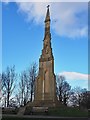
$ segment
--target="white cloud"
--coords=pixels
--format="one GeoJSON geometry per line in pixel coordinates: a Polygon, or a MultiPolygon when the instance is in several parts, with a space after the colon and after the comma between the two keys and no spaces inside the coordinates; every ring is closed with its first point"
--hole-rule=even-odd
{"type": "Polygon", "coordinates": [[[61,3],[63,2],[59,3],[50,3],[51,2],[45,3],[26,3],[28,2],[24,3],[20,2],[21,3],[17,3],[19,8],[19,12],[20,11],[26,14],[27,16],[27,20],[29,21],[33,20],[37,23],[35,24],[40,24],[44,22],[46,11],[46,7],[49,3],[50,4],[51,19],[52,23],[51,27],[56,33],[57,34],[61,36],[71,37],[72,38],[81,37],[85,37],[89,34],[87,34],[88,26],[87,28],[88,24],[88,16],[87,18],[88,10],[88,4],[86,3],[61,3]]]}
{"type": "Polygon", "coordinates": [[[90,73],[89,75],[87,74],[80,73],[76,72],[69,72],[65,71],[58,74],[60,75],[64,75],[67,81],[72,87],[73,88],[77,86],[80,86],[81,88],[85,88],[89,90],[90,90],[90,73]]]}
{"type": "Polygon", "coordinates": [[[21,2],[23,3],[17,3],[17,4],[19,7],[19,11],[26,14],[27,18],[27,20],[28,22],[32,20],[33,20],[37,23],[35,24],[39,24],[43,22],[44,20],[46,11],[45,10],[47,9],[44,9],[47,4],[48,3],[29,3],[25,2],[27,3],[21,2]]]}
{"type": "Polygon", "coordinates": [[[65,76],[67,80],[90,80],[90,75],[76,72],[69,72],[65,71],[58,74],[60,75],[64,75],[65,76]]]}
{"type": "MultiPolygon", "coordinates": [[[[77,3],[79,2],[61,2],[57,3],[56,1],[54,2],[49,2],[52,0],[43,0],[43,4],[42,2],[39,2],[35,0],[31,1],[33,0],[26,0],[26,2],[22,2],[22,0],[13,0],[17,3],[19,10],[19,12],[24,13],[26,15],[26,19],[28,22],[32,20],[37,24],[41,24],[42,23],[43,25],[44,21],[46,12],[46,7],[49,3],[50,4],[51,20],[52,22],[51,27],[55,32],[57,34],[61,36],[64,36],[72,38],[80,37],[84,37],[88,36],[88,31],[87,33],[88,29],[88,3],[81,2],[77,3]]],[[[4,1],[8,2],[11,0],[5,0],[4,1]]],[[[59,0],[61,1],[63,0],[59,0]]],[[[65,0],[67,1],[69,0],[65,0]]]]}
{"type": "Polygon", "coordinates": [[[86,14],[83,15],[82,12],[87,11],[87,4],[79,3],[60,3],[58,6],[56,3],[56,8],[55,5],[54,5],[52,10],[53,12],[53,16],[52,16],[56,21],[52,27],[55,29],[56,33],[57,33],[62,36],[73,37],[82,37],[87,35],[87,20],[88,18],[86,14]],[[54,10],[54,7],[57,9],[54,10]],[[78,15],[81,15],[79,18],[78,15]],[[56,14],[57,13],[59,14],[56,14]]]}

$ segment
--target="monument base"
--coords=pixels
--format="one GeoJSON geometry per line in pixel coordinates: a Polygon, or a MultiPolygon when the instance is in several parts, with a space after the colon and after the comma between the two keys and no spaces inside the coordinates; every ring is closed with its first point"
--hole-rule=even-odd
{"type": "Polygon", "coordinates": [[[27,105],[19,109],[18,115],[24,115],[27,108],[30,109],[33,107],[46,107],[50,108],[53,107],[51,108],[55,107],[59,107],[63,105],[59,102],[61,101],[56,100],[55,102],[51,100],[35,100],[32,102],[28,102],[27,105]]]}
{"type": "Polygon", "coordinates": [[[26,105],[28,106],[35,107],[56,107],[60,106],[60,102],[58,100],[54,101],[50,100],[36,100],[32,102],[30,102],[26,105]]]}

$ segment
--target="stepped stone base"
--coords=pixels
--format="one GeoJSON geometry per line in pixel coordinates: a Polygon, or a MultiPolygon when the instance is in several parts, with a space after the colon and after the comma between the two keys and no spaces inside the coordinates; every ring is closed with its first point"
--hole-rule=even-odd
{"type": "Polygon", "coordinates": [[[25,105],[24,107],[20,107],[18,112],[17,115],[20,115],[18,116],[23,115],[24,115],[24,114],[26,107],[25,105]]]}
{"type": "Polygon", "coordinates": [[[24,115],[25,111],[27,107],[60,107],[61,105],[61,104],[58,100],[54,102],[51,100],[40,100],[36,101],[36,100],[32,102],[28,102],[26,106],[20,108],[18,114],[16,115],[24,115]]]}
{"type": "Polygon", "coordinates": [[[26,105],[28,106],[35,107],[35,106],[42,107],[57,107],[61,105],[59,101],[52,102],[54,101],[50,100],[36,100],[38,101],[34,100],[36,101],[30,102],[26,105]]]}

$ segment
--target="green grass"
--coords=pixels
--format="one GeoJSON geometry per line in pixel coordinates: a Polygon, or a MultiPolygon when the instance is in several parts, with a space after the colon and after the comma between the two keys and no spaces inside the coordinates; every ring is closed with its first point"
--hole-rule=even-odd
{"type": "MultiPolygon", "coordinates": [[[[83,109],[79,109],[78,107],[76,108],[69,107],[61,106],[62,107],[49,108],[48,112],[48,116],[59,116],[63,117],[61,116],[68,117],[87,117],[88,115],[88,111],[83,109]]],[[[25,111],[25,115],[30,115],[31,108],[29,107],[27,107],[25,111]]],[[[34,115],[47,115],[44,113],[34,113],[34,115]]]]}
{"type": "MultiPolygon", "coordinates": [[[[62,106],[61,107],[51,108],[49,108],[48,115],[45,116],[54,116],[67,117],[79,117],[79,119],[74,119],[77,120],[81,120],[80,117],[88,117],[88,111],[83,109],[80,110],[79,108],[74,108],[62,106]]],[[[48,118],[25,118],[13,117],[7,116],[9,117],[6,116],[5,118],[4,116],[2,120],[37,120],[35,119],[40,120],[48,120],[48,118]]],[[[31,110],[30,106],[27,110],[26,108],[26,113],[30,113],[30,108],[31,110]]],[[[65,119],[59,119],[62,120],[67,120],[65,119]]],[[[41,115],[39,112],[38,115],[41,115]]]]}
{"type": "Polygon", "coordinates": [[[49,115],[58,116],[71,117],[88,117],[88,111],[86,110],[79,110],[79,108],[76,108],[64,107],[59,108],[61,107],[57,108],[55,108],[51,109],[53,108],[49,109],[49,115]]]}
{"type": "Polygon", "coordinates": [[[90,110],[88,110],[88,115],[90,118],[90,110]]]}

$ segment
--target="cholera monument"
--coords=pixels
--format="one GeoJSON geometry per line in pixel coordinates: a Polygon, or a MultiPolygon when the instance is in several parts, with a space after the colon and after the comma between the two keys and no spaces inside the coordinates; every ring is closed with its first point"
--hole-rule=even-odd
{"type": "Polygon", "coordinates": [[[39,60],[39,73],[37,78],[35,82],[35,94],[34,101],[38,103],[42,103],[42,105],[46,105],[50,103],[54,106],[56,101],[57,101],[56,92],[56,78],[54,72],[54,59],[51,46],[51,40],[50,25],[50,19],[49,4],[47,7],[47,11],[45,21],[45,31],[43,44],[43,48],[42,53],[39,60]]]}
{"type": "Polygon", "coordinates": [[[51,41],[50,25],[50,17],[49,4],[47,7],[46,17],[44,23],[45,21],[45,31],[44,35],[43,46],[42,53],[39,59],[39,72],[37,77],[35,81],[34,99],[34,101],[33,102],[29,102],[25,107],[20,109],[18,113],[19,114],[24,114],[25,111],[27,107],[39,107],[37,108],[42,107],[54,107],[60,104],[58,101],[56,93],[56,77],[54,73],[54,57],[52,52],[51,41]]]}

